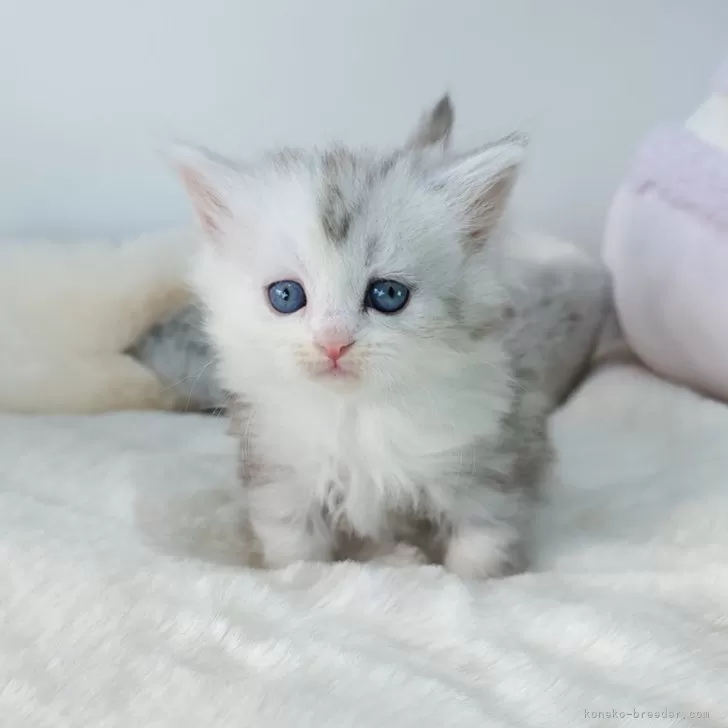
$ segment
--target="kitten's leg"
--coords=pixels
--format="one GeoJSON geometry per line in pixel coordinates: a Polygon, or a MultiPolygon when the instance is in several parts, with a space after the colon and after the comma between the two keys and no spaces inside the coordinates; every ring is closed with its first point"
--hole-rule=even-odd
{"type": "Polygon", "coordinates": [[[331,561],[333,552],[333,536],[320,511],[311,501],[309,494],[297,483],[286,481],[276,481],[264,484],[247,486],[246,518],[251,540],[252,558],[265,568],[277,569],[299,561],[331,561]]]}
{"type": "Polygon", "coordinates": [[[473,449],[473,471],[467,476],[463,475],[454,492],[455,500],[447,516],[451,527],[443,561],[447,568],[465,578],[487,578],[513,575],[525,571],[529,565],[528,551],[534,503],[538,498],[543,487],[554,475],[554,453],[548,434],[548,402],[539,390],[518,388],[510,412],[502,422],[501,439],[496,447],[488,447],[486,443],[473,449]]]}
{"type": "Polygon", "coordinates": [[[480,484],[474,484],[460,498],[450,516],[452,529],[445,550],[444,564],[447,569],[462,577],[480,579],[502,577],[523,572],[529,566],[524,538],[531,505],[518,493],[504,493],[480,484]]]}
{"type": "Polygon", "coordinates": [[[413,524],[410,519],[401,515],[390,514],[377,536],[363,537],[357,535],[350,527],[346,528],[340,523],[336,534],[336,559],[363,562],[373,562],[392,567],[411,567],[426,564],[429,560],[425,547],[412,537],[418,533],[417,524],[413,524]]]}

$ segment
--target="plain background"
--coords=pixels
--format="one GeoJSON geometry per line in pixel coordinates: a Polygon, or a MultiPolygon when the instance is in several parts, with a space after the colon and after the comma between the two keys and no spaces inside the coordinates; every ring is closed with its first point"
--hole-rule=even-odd
{"type": "Polygon", "coordinates": [[[188,223],[190,211],[162,153],[169,140],[181,137],[236,154],[254,155],[272,144],[320,144],[336,139],[357,143],[392,144],[401,140],[424,108],[449,89],[457,107],[456,144],[463,147],[518,128],[532,134],[531,160],[518,192],[517,205],[528,224],[597,246],[609,200],[639,140],[654,124],[686,118],[706,95],[712,71],[728,51],[728,2],[722,0],[321,0],[0,0],[0,236],[119,234],[188,223]]]}

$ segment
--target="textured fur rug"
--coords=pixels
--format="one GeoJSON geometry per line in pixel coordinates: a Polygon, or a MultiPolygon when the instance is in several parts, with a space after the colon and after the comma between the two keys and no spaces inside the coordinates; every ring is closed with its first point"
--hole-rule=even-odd
{"type": "Polygon", "coordinates": [[[0,245],[0,411],[39,413],[83,413],[133,409],[168,409],[179,406],[175,396],[148,371],[122,352],[154,322],[187,301],[189,294],[185,284],[188,262],[195,238],[185,231],[147,235],[121,242],[97,241],[64,243],[40,241],[4,242],[0,245]]]}
{"type": "Polygon", "coordinates": [[[535,573],[489,583],[464,583],[434,567],[397,570],[371,565],[301,565],[275,574],[244,569],[234,521],[233,446],[220,419],[157,412],[75,417],[0,415],[0,724],[10,726],[224,728],[259,727],[484,728],[492,726],[728,726],[728,408],[656,379],[635,366],[603,366],[552,421],[560,458],[561,483],[549,494],[539,521],[540,558],[535,573]]]}

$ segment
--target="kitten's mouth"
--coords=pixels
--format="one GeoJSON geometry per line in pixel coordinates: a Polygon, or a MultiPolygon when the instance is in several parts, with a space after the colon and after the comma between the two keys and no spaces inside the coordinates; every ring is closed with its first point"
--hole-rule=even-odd
{"type": "Polygon", "coordinates": [[[319,368],[316,372],[317,378],[322,379],[353,380],[359,377],[354,370],[344,365],[338,363],[334,363],[329,365],[325,365],[319,368]]]}

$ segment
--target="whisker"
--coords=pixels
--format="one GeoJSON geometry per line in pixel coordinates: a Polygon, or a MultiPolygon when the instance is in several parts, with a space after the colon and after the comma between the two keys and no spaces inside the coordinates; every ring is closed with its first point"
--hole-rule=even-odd
{"type": "Polygon", "coordinates": [[[209,362],[200,369],[181,378],[169,384],[162,389],[161,392],[166,392],[176,387],[194,377],[199,376],[206,366],[208,366],[209,362]]]}
{"type": "Polygon", "coordinates": [[[188,411],[191,402],[192,394],[203,373],[207,370],[207,368],[215,362],[215,358],[213,357],[200,369],[190,389],[185,406],[185,410],[188,411]]]}
{"type": "Polygon", "coordinates": [[[226,414],[227,414],[227,405],[234,399],[234,395],[230,392],[225,398],[222,403],[216,406],[212,414],[215,418],[219,418],[226,414]]]}

